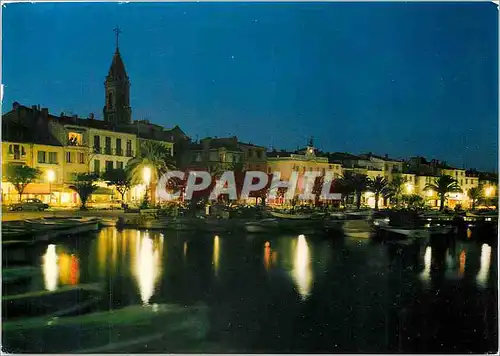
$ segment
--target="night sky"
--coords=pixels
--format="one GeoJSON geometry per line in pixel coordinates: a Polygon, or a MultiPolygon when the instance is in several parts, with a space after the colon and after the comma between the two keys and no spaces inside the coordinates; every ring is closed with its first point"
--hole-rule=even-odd
{"type": "Polygon", "coordinates": [[[314,136],[316,147],[327,151],[370,152],[402,158],[417,155],[446,160],[449,164],[497,171],[498,139],[498,12],[494,3],[309,3],[170,3],[144,4],[36,3],[32,4],[8,4],[3,9],[3,82],[5,86],[3,112],[10,110],[13,100],[28,105],[39,104],[57,115],[63,111],[85,117],[92,112],[101,119],[104,102],[103,82],[110,66],[115,44],[113,29],[117,24],[121,27],[120,48],[131,83],[131,102],[134,120],[146,119],[169,128],[177,124],[191,137],[238,135],[240,140],[277,148],[294,149],[305,144],[308,136],[314,136]]]}

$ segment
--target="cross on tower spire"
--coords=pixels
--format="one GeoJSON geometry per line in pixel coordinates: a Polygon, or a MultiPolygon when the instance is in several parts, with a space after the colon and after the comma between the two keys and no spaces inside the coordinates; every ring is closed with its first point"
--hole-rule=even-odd
{"type": "Polygon", "coordinates": [[[121,30],[118,26],[118,24],[115,29],[112,30],[115,32],[116,36],[116,49],[118,52],[119,44],[119,36],[122,32],[121,30]]]}

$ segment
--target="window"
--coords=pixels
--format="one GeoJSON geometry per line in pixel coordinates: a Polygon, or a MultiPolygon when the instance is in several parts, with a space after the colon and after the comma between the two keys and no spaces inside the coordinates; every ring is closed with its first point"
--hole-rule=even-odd
{"type": "Polygon", "coordinates": [[[132,142],[131,140],[127,140],[126,147],[126,153],[127,157],[132,157],[133,153],[132,155],[132,142]]]}
{"type": "Polygon", "coordinates": [[[94,172],[96,173],[100,173],[100,160],[96,160],[98,159],[94,160],[94,172]]]}
{"type": "Polygon", "coordinates": [[[94,145],[93,143],[94,148],[99,148],[100,146],[100,136],[96,136],[98,135],[94,136],[94,145]]]}
{"type": "Polygon", "coordinates": [[[81,164],[85,164],[85,157],[84,153],[80,152],[78,154],[78,162],[81,164]]]}
{"type": "Polygon", "coordinates": [[[105,154],[112,154],[111,151],[111,137],[106,137],[105,140],[105,154]]]}
{"type": "Polygon", "coordinates": [[[38,163],[46,163],[46,152],[44,151],[38,151],[38,163]]]}
{"type": "Polygon", "coordinates": [[[456,170],[455,172],[455,176],[458,176],[458,172],[456,170]]]}
{"type": "Polygon", "coordinates": [[[124,167],[124,166],[123,162],[119,161],[117,161],[116,164],[117,169],[123,169],[124,167]]]}
{"type": "Polygon", "coordinates": [[[73,146],[81,146],[83,141],[82,134],[74,132],[69,132],[68,135],[68,145],[73,146]]]}
{"type": "Polygon", "coordinates": [[[105,167],[106,171],[109,171],[113,169],[113,161],[105,161],[105,167]]]}
{"type": "Polygon", "coordinates": [[[248,156],[251,157],[253,156],[253,151],[254,150],[250,149],[248,151],[248,156]]]}
{"type": "Polygon", "coordinates": [[[53,164],[57,164],[58,162],[57,156],[57,152],[49,152],[49,163],[53,164]]]}
{"type": "Polygon", "coordinates": [[[460,180],[460,185],[463,185],[463,179],[460,180]]]}
{"type": "Polygon", "coordinates": [[[236,157],[234,154],[232,157],[232,162],[235,163],[236,163],[236,157]]]}
{"type": "Polygon", "coordinates": [[[25,156],[26,153],[24,147],[16,144],[9,146],[9,154],[13,154],[15,156],[12,158],[17,159],[21,159],[22,156],[25,156]]]}
{"type": "Polygon", "coordinates": [[[109,92],[108,95],[108,109],[113,109],[113,96],[112,92],[109,92]]]}
{"type": "Polygon", "coordinates": [[[116,154],[118,155],[122,155],[122,145],[121,140],[122,139],[118,138],[116,140],[116,154]]]}
{"type": "Polygon", "coordinates": [[[66,163],[72,163],[72,157],[71,152],[66,152],[66,163]]]}
{"type": "Polygon", "coordinates": [[[260,158],[263,159],[265,158],[265,151],[261,150],[263,151],[260,151],[260,158]]]}
{"type": "Polygon", "coordinates": [[[468,179],[466,178],[465,180],[465,184],[468,184],[468,179]]]}

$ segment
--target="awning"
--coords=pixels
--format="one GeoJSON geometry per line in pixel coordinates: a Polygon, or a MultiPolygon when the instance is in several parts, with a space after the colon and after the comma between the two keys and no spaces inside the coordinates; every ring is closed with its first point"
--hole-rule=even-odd
{"type": "Polygon", "coordinates": [[[113,195],[113,190],[109,188],[99,187],[98,186],[97,190],[92,193],[92,194],[101,195],[113,195]]]}
{"type": "Polygon", "coordinates": [[[25,188],[23,192],[23,194],[32,194],[41,195],[53,193],[61,191],[62,187],[60,184],[55,184],[49,185],[49,183],[29,183],[25,188]]]}

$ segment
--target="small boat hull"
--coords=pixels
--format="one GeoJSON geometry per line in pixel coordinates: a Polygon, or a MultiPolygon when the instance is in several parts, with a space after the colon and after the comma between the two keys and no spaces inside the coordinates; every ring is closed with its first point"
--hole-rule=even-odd
{"type": "Polygon", "coordinates": [[[298,220],[306,220],[311,218],[311,215],[309,214],[293,214],[281,213],[273,211],[270,212],[270,213],[273,217],[281,219],[298,220]]]}

